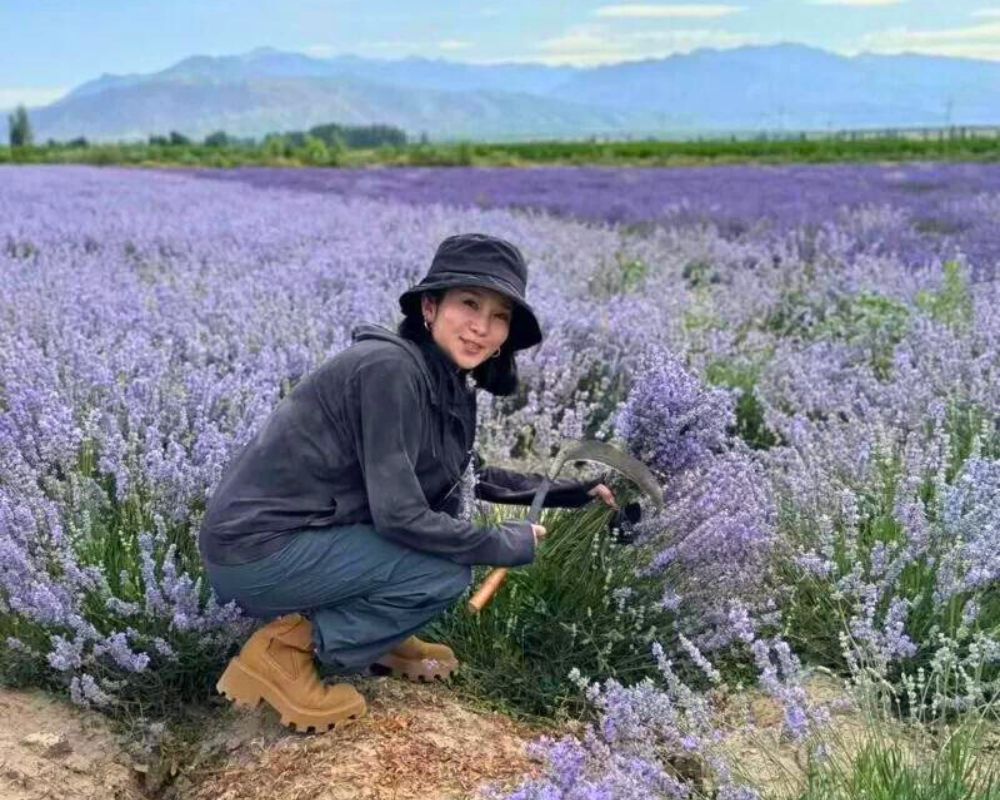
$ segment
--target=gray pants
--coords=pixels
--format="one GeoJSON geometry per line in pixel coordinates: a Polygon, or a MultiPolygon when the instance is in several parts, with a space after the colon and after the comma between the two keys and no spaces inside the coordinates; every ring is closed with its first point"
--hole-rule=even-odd
{"type": "Polygon", "coordinates": [[[345,674],[362,670],[446,610],[465,591],[471,580],[471,567],[389,541],[377,534],[371,524],[302,529],[282,550],[254,562],[230,567],[205,563],[209,579],[221,602],[235,601],[250,616],[268,619],[294,612],[303,613],[312,623],[317,656],[326,668],[324,672],[345,674]]]}

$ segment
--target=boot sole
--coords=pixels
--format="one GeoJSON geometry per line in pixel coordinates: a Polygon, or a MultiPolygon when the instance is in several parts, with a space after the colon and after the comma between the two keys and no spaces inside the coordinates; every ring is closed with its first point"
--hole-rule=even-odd
{"type": "Polygon", "coordinates": [[[380,668],[394,677],[403,678],[414,682],[429,683],[435,680],[446,681],[455,671],[459,665],[458,661],[437,661],[429,664],[432,660],[416,660],[400,658],[391,654],[387,654],[379,659],[372,665],[373,671],[378,672],[380,668]]]}
{"type": "Polygon", "coordinates": [[[254,709],[263,701],[279,712],[281,724],[302,733],[313,731],[317,733],[327,732],[331,727],[340,729],[352,724],[366,714],[366,704],[363,697],[359,697],[357,702],[333,711],[318,712],[300,707],[291,702],[275,684],[267,680],[241,662],[238,656],[232,659],[216,685],[217,691],[232,701],[236,707],[254,709]]]}

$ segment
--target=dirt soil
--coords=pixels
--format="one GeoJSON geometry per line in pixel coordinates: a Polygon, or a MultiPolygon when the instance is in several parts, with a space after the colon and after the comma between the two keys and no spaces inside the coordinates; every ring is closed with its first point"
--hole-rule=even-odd
{"type": "MultiPolygon", "coordinates": [[[[553,730],[518,723],[501,714],[475,709],[444,684],[418,685],[390,678],[351,678],[368,701],[368,716],[350,726],[320,735],[302,735],[281,727],[277,714],[264,704],[252,711],[236,709],[218,697],[213,705],[194,710],[192,742],[168,742],[150,755],[115,737],[104,717],[39,692],[0,691],[0,799],[5,800],[139,800],[146,797],[167,800],[356,800],[455,800],[475,797],[487,785],[508,789],[528,775],[538,775],[541,766],[526,756],[524,745],[553,730]]],[[[779,740],[781,709],[771,700],[754,691],[722,701],[716,708],[733,732],[725,747],[746,770],[770,789],[785,789],[802,773],[797,748],[779,740]],[[752,734],[738,732],[747,714],[757,726],[752,734]]],[[[839,693],[832,681],[811,686],[813,700],[827,700],[839,693]]],[[[837,720],[841,726],[853,724],[853,714],[837,720]]]]}
{"type": "Polygon", "coordinates": [[[524,755],[524,743],[538,738],[540,731],[496,713],[472,709],[444,685],[417,685],[390,678],[368,678],[355,684],[368,700],[368,716],[346,728],[319,735],[290,734],[278,726],[276,714],[263,705],[253,712],[227,711],[228,722],[221,727],[227,752],[221,762],[185,773],[190,786],[181,796],[195,800],[255,800],[259,798],[308,798],[318,800],[405,800],[429,798],[444,800],[472,797],[485,785],[511,786],[539,767],[524,755]]]}
{"type": "MultiPolygon", "coordinates": [[[[509,790],[527,776],[538,775],[542,766],[525,755],[525,744],[545,733],[557,736],[559,731],[516,722],[503,715],[474,707],[445,684],[419,685],[381,676],[350,679],[368,700],[368,715],[351,726],[319,735],[298,734],[281,727],[276,713],[264,705],[253,711],[234,709],[222,697],[190,711],[190,736],[164,740],[152,753],[114,735],[106,718],[41,692],[0,690],[0,800],[274,800],[454,800],[477,797],[486,786],[509,790]]],[[[782,709],[772,700],[754,690],[713,698],[719,723],[730,732],[722,746],[741,773],[774,797],[797,797],[805,774],[804,751],[781,736],[782,709]]],[[[833,679],[816,677],[806,684],[811,701],[831,710],[830,731],[839,748],[851,753],[864,738],[864,717],[855,709],[844,705],[843,685],[833,679]]]]}
{"type": "Polygon", "coordinates": [[[25,692],[0,689],[0,798],[7,800],[136,800],[143,797],[136,775],[103,717],[93,712],[83,711],[66,702],[39,691],[25,692]]]}
{"type": "Polygon", "coordinates": [[[510,787],[540,768],[524,755],[524,745],[545,731],[491,712],[473,709],[445,685],[415,685],[394,679],[369,677],[354,682],[369,702],[368,715],[351,726],[319,735],[300,735],[279,726],[277,715],[264,704],[254,711],[234,709],[219,698],[219,704],[199,711],[197,744],[190,747],[163,747],[156,758],[144,758],[114,736],[105,718],[43,693],[0,689],[0,799],[5,800],[135,800],[151,797],[180,800],[293,800],[404,800],[430,798],[445,800],[474,797],[484,786],[510,787]]]}

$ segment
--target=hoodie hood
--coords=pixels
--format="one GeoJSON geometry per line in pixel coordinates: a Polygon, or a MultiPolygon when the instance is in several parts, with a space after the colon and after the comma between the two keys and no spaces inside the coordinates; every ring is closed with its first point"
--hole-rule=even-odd
{"type": "Polygon", "coordinates": [[[427,383],[433,405],[440,408],[449,405],[454,396],[451,389],[465,386],[466,377],[470,371],[457,367],[445,353],[433,342],[422,344],[414,342],[381,325],[370,323],[364,323],[352,328],[352,343],[372,339],[390,342],[402,348],[414,359],[427,383]]]}
{"type": "Polygon", "coordinates": [[[395,332],[383,326],[371,323],[363,323],[353,328],[351,332],[352,343],[372,339],[390,342],[404,349],[414,360],[418,366],[430,392],[432,403],[437,407],[440,403],[430,370],[419,346],[415,343],[399,335],[395,332]]]}
{"type": "Polygon", "coordinates": [[[467,442],[474,438],[475,413],[474,406],[474,390],[467,388],[466,379],[470,371],[460,369],[434,341],[416,343],[383,326],[371,323],[365,323],[352,328],[352,342],[358,342],[371,339],[389,342],[403,349],[415,360],[426,383],[432,406],[437,410],[439,439],[443,452],[447,426],[453,417],[464,427],[467,442]],[[471,414],[465,408],[471,394],[473,401],[471,414]]]}

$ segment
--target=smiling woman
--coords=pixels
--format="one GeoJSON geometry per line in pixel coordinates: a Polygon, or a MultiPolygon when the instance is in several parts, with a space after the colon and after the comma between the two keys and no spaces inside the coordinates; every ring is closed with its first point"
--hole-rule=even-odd
{"type": "Polygon", "coordinates": [[[463,288],[449,289],[441,299],[425,294],[422,299],[422,308],[425,327],[432,333],[434,341],[461,369],[472,370],[488,358],[496,358],[501,355],[502,347],[508,336],[512,314],[513,301],[491,289],[463,288]]]}
{"type": "MultiPolygon", "coordinates": [[[[366,324],[353,330],[354,343],[305,377],[274,411],[258,434],[229,466],[207,509],[199,544],[213,588],[223,601],[235,600],[248,615],[275,620],[256,632],[230,663],[217,686],[238,703],[255,705],[263,699],[280,711],[283,723],[320,731],[365,713],[365,701],[350,684],[323,685],[313,662],[314,655],[334,673],[351,673],[371,665],[411,679],[447,678],[459,665],[450,647],[420,641],[413,634],[445,610],[467,589],[473,564],[511,566],[531,563],[545,528],[522,519],[485,527],[460,518],[458,487],[474,456],[477,388],[508,395],[518,387],[514,352],[541,342],[541,329],[524,296],[528,272],[520,250],[505,240],[481,234],[461,234],[443,240],[424,279],[399,297],[404,317],[397,332],[366,324]]],[[[512,504],[529,504],[542,477],[486,467],[474,490],[478,498],[512,504]]],[[[611,505],[614,499],[598,482],[556,481],[546,497],[546,507],[579,507],[596,495],[611,505]]]]}

